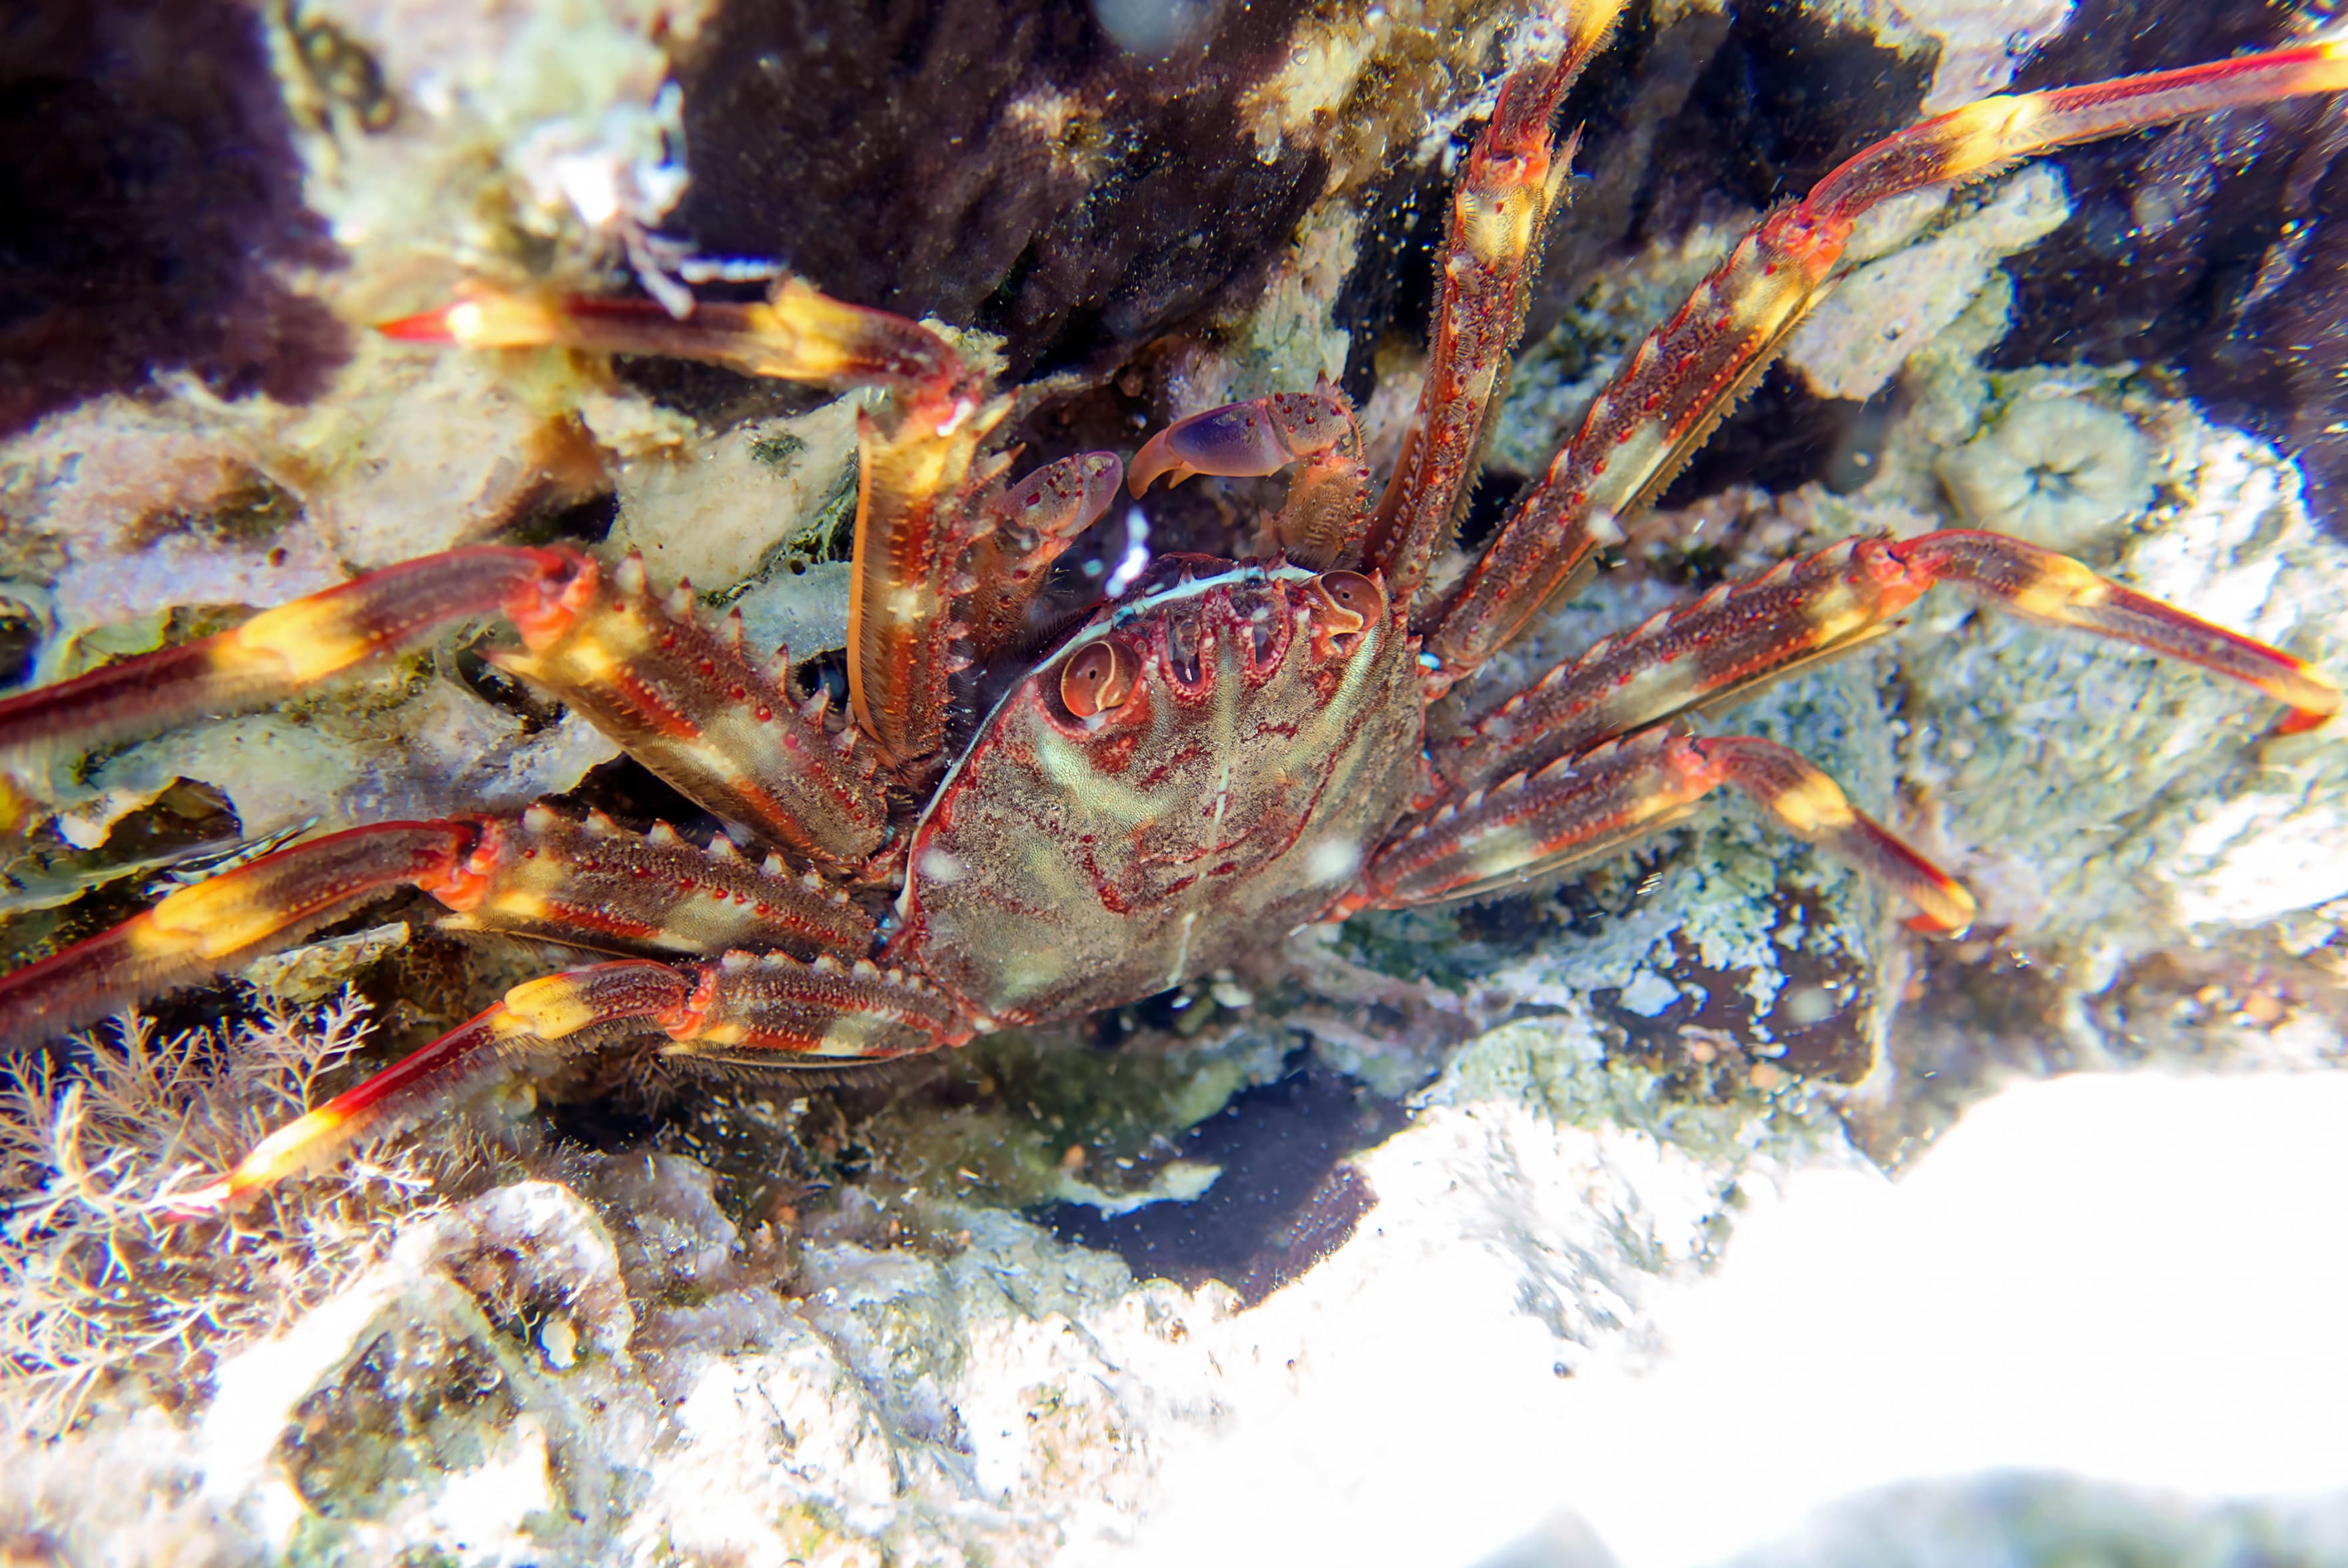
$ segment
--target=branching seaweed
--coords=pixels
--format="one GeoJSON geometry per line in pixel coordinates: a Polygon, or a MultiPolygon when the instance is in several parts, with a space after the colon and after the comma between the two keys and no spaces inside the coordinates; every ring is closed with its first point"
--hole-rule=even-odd
{"type": "Polygon", "coordinates": [[[186,1195],[213,1180],[266,1130],[312,1103],[321,1079],[363,1044],[371,1030],[366,1003],[350,991],[307,1016],[273,1004],[246,1021],[162,1038],[152,1020],[127,1014],[64,1057],[36,1057],[0,1069],[0,1414],[27,1436],[72,1427],[98,1389],[135,1381],[157,1402],[176,1403],[226,1348],[276,1328],[382,1255],[395,1224],[437,1206],[428,1181],[413,1163],[356,1163],[335,1193],[264,1209],[233,1223],[188,1218],[186,1195]]]}

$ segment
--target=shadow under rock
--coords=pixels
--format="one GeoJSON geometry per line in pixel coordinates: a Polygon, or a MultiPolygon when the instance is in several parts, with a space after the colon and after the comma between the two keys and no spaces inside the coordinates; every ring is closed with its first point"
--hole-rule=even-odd
{"type": "MultiPolygon", "coordinates": [[[[2004,262],[2017,287],[2013,329],[1989,359],[1996,369],[2078,361],[2174,366],[2190,395],[2220,421],[2251,429],[2302,461],[2314,512],[2336,538],[2348,530],[2348,120],[2335,102],[2315,97],[2263,109],[2229,112],[2056,155],[2074,205],[2072,217],[2040,245],[2004,262]]],[[[2013,84],[2017,90],[2186,66],[2291,43],[2297,36],[2293,14],[2259,0],[2222,0],[2196,10],[2192,26],[2178,27],[2176,6],[2149,0],[2084,0],[2069,26],[2026,59],[2013,84]]]]}
{"type": "Polygon", "coordinates": [[[1192,1128],[1183,1138],[1179,1158],[1220,1166],[1221,1173],[1205,1194],[1189,1203],[1161,1202],[1114,1217],[1082,1204],[1055,1204],[1038,1215],[1060,1241],[1117,1253],[1140,1278],[1169,1277],[1190,1288],[1217,1278],[1237,1289],[1243,1307],[1252,1307],[1344,1245],[1377,1200],[1365,1177],[1344,1159],[1397,1132],[1407,1119],[1403,1106],[1315,1064],[1235,1096],[1222,1112],[1192,1128]]]}
{"type": "Polygon", "coordinates": [[[321,219],[302,204],[302,168],[255,9],[234,0],[121,0],[74,6],[50,0],[0,10],[0,436],[25,428],[46,415],[104,392],[137,390],[160,371],[191,370],[217,395],[306,402],[348,355],[346,330],[322,304],[289,291],[276,269],[334,266],[340,259],[321,219]]]}

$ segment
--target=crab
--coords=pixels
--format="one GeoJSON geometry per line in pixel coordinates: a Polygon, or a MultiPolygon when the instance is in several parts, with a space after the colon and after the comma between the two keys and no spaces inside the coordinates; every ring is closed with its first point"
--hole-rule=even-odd
{"type": "Polygon", "coordinates": [[[2218,108],[2348,87],[2348,47],[2324,43],[2103,84],[1984,99],[1869,146],[1763,220],[1632,354],[1465,572],[1437,585],[1567,165],[1550,129],[1560,98],[1613,28],[1620,0],[1569,7],[1556,45],[1509,73],[1454,190],[1424,395],[1375,502],[1354,410],[1329,383],[1198,413],[1155,434],[1132,458],[1083,452],[1015,479],[996,439],[1013,405],[939,332],[783,281],[763,303],[702,302],[681,320],[654,302],[475,291],[382,330],[415,343],[666,354],[883,395],[862,415],[845,707],[778,651],[746,648],[740,617],[712,624],[686,584],[663,590],[634,555],[610,561],[570,548],[473,547],[411,561],[261,614],[228,631],[0,702],[0,754],[88,748],[200,714],[262,706],[481,615],[501,615],[515,637],[494,661],[587,718],[654,774],[732,827],[705,843],[556,809],[362,826],[282,848],[172,893],[130,921],[0,978],[0,1038],[29,1049],[125,1004],[232,970],[404,886],[439,900],[454,927],[561,943],[598,960],[521,984],[480,1015],[267,1137],[193,1205],[232,1207],[518,1072],[646,1039],[685,1061],[777,1068],[870,1061],[953,1047],[992,1030],[1076,1019],[1211,974],[1302,924],[1493,895],[1614,851],[1683,818],[1722,786],[1908,902],[1920,928],[1962,930],[1975,907],[1966,890],[1787,746],[1686,723],[1790,670],[1866,645],[1936,584],[2021,616],[2188,661],[2283,704],[2282,733],[2328,722],[2343,696],[2322,671],[2020,540],[1974,530],[1844,541],[1602,640],[1508,699],[1470,709],[1461,687],[1584,569],[1684,463],[1834,282],[1855,220],[1890,196],[1988,174],[2045,150],[2218,108]],[[1027,648],[1046,569],[1119,496],[1198,475],[1265,476],[1296,470],[1260,559],[1165,555],[1038,652],[1027,648]],[[968,670],[1021,661],[989,710],[958,720],[968,670]]]}

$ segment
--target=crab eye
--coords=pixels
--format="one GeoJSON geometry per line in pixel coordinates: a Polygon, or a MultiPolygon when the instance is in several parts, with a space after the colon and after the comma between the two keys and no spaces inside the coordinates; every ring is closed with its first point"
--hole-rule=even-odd
{"type": "Polygon", "coordinates": [[[1320,602],[1314,606],[1316,617],[1334,634],[1355,633],[1371,621],[1385,617],[1387,599],[1377,583],[1369,577],[1345,569],[1321,574],[1313,583],[1320,602]]]}
{"type": "Polygon", "coordinates": [[[1061,670],[1060,696],[1070,712],[1082,719],[1121,706],[1130,694],[1138,670],[1134,655],[1117,643],[1106,641],[1092,643],[1074,655],[1061,670]]]}

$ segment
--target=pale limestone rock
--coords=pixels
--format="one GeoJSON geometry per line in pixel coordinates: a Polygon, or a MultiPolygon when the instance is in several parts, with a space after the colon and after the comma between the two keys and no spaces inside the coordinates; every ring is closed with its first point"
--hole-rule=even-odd
{"type": "Polygon", "coordinates": [[[748,424],[688,450],[644,457],[623,464],[618,475],[621,514],[611,537],[613,547],[640,549],[651,576],[665,583],[689,579],[703,593],[716,593],[776,567],[772,557],[796,542],[810,556],[829,546],[842,552],[852,524],[856,471],[856,415],[860,399],[841,398],[801,417],[748,424]],[[819,528],[839,538],[808,537],[819,528]]]}
{"type": "Polygon", "coordinates": [[[2060,173],[2049,165],[2035,165],[2009,179],[1985,204],[1930,238],[1866,262],[1846,277],[1793,334],[1785,357],[1819,395],[1864,400],[1881,389],[1910,357],[1959,318],[1990,282],[2003,258],[2034,244],[2067,219],[2070,209],[2060,173]]]}

